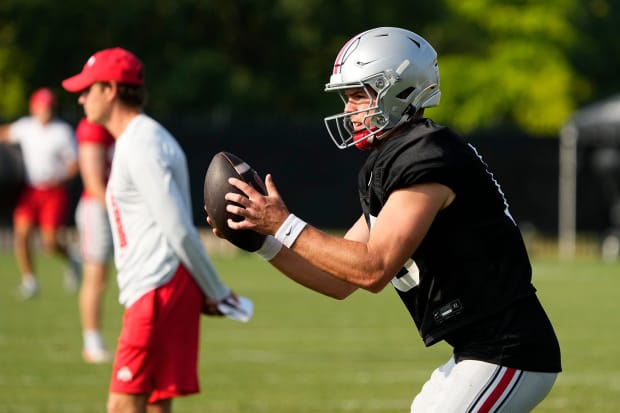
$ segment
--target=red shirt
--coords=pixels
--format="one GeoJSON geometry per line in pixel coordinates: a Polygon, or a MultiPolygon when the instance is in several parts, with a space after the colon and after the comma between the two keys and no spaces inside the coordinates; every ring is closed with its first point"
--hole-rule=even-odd
{"type": "MultiPolygon", "coordinates": [[[[78,145],[86,142],[103,145],[105,149],[106,155],[105,176],[104,178],[107,183],[108,176],[109,177],[114,149],[115,139],[106,128],[98,124],[89,121],[84,117],[77,126],[76,130],[76,134],[78,145]]],[[[89,196],[89,194],[85,191],[82,196],[89,196]]]]}

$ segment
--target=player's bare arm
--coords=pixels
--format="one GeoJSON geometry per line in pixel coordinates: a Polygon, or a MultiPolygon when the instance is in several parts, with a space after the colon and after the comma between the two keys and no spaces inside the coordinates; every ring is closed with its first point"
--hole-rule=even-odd
{"type": "MultiPolygon", "coordinates": [[[[290,249],[283,248],[279,254],[270,261],[271,264],[294,281],[315,291],[337,299],[344,299],[358,289],[358,286],[335,277],[321,270],[302,257],[296,252],[290,249]]],[[[362,215],[347,232],[344,237],[346,239],[363,242],[368,240],[369,232],[368,227],[362,215]]]]}
{"type": "Polygon", "coordinates": [[[345,234],[344,238],[349,240],[363,242],[368,242],[370,234],[370,231],[366,222],[363,215],[361,215],[357,220],[345,234]]]}
{"type": "MultiPolygon", "coordinates": [[[[292,250],[283,247],[278,254],[270,261],[272,265],[293,281],[317,292],[336,299],[344,299],[354,292],[358,287],[340,279],[334,277],[321,270],[292,250]]],[[[210,217],[207,217],[207,222],[212,228],[213,234],[218,237],[222,237],[221,234],[214,225],[210,217]]]]}
{"type": "Polygon", "coordinates": [[[65,182],[67,182],[76,177],[79,171],[79,167],[77,159],[68,163],[66,167],[66,177],[64,181],[65,182]]]}
{"type": "Polygon", "coordinates": [[[9,130],[9,125],[7,124],[3,125],[0,125],[0,142],[8,142],[10,141],[9,130]]]}
{"type": "MultiPolygon", "coordinates": [[[[378,217],[366,242],[360,220],[348,231],[349,239],[332,236],[309,225],[302,232],[292,247],[293,251],[321,270],[341,280],[373,292],[377,292],[384,288],[416,249],[426,233],[438,211],[448,206],[454,197],[454,193],[444,185],[432,183],[418,185],[393,192],[378,217]]],[[[267,196],[263,196],[246,183],[233,178],[229,182],[245,193],[247,197],[238,194],[228,193],[225,198],[240,205],[228,204],[227,211],[244,217],[243,221],[237,222],[229,221],[229,226],[234,229],[250,229],[273,236],[288,215],[288,210],[279,195],[270,175],[266,177],[267,196]]],[[[283,265],[281,253],[272,260],[273,264],[283,265]]]]}
{"type": "Polygon", "coordinates": [[[269,262],[276,268],[290,279],[306,287],[324,295],[340,300],[344,299],[358,289],[358,286],[344,280],[337,278],[322,270],[306,259],[293,249],[283,247],[280,252],[269,262]]]}
{"type": "Polygon", "coordinates": [[[89,194],[93,194],[105,207],[105,198],[106,154],[104,146],[98,143],[84,142],[79,147],[78,152],[79,166],[84,188],[89,194]]]}

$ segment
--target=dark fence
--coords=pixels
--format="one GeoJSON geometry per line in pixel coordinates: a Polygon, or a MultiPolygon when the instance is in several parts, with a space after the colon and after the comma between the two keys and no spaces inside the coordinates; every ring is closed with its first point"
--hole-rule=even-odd
{"type": "MultiPolygon", "coordinates": [[[[262,175],[271,173],[279,190],[290,210],[318,227],[330,229],[345,229],[362,213],[357,200],[356,179],[357,172],[366,155],[356,149],[338,150],[331,141],[320,120],[311,122],[243,123],[221,126],[206,125],[189,121],[177,122],[173,120],[163,122],[177,138],[187,153],[191,177],[194,220],[198,226],[206,225],[202,199],[204,174],[213,155],[220,151],[229,151],[244,159],[262,175]]],[[[558,139],[531,138],[506,130],[472,136],[471,140],[493,171],[508,198],[513,216],[524,226],[552,236],[557,235],[558,163],[558,139]]],[[[609,208],[604,191],[595,172],[587,166],[587,154],[581,157],[585,166],[579,169],[578,194],[578,231],[603,231],[609,226],[609,208]]],[[[12,194],[15,190],[6,179],[0,178],[3,201],[0,205],[0,225],[10,226],[12,194]]],[[[77,179],[71,187],[73,206],[77,203],[81,185],[77,179]]],[[[0,147],[0,152],[7,149],[0,147]]]]}

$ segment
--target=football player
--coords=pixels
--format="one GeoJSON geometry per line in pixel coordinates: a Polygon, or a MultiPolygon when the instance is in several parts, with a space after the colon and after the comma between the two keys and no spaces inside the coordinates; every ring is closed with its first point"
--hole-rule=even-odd
{"type": "Polygon", "coordinates": [[[80,239],[80,247],[83,263],[83,274],[79,297],[79,305],[83,339],[83,359],[89,363],[103,363],[111,360],[111,355],[106,348],[101,330],[103,297],[107,278],[108,262],[112,253],[112,236],[105,206],[105,189],[110,170],[115,140],[113,136],[102,126],[82,118],[75,129],[78,143],[78,152],[79,168],[83,189],[75,214],[75,220],[80,239]]]}
{"type": "Polygon", "coordinates": [[[48,88],[39,88],[31,95],[29,105],[30,115],[22,117],[12,123],[0,126],[0,142],[17,142],[21,147],[27,179],[27,184],[20,194],[13,215],[15,257],[21,273],[20,296],[24,299],[31,299],[37,295],[39,288],[32,248],[32,236],[39,225],[44,253],[57,255],[65,260],[68,265],[65,277],[65,287],[72,292],[78,290],[81,272],[81,266],[78,255],[74,254],[70,245],[61,238],[60,230],[66,223],[70,206],[69,201],[68,185],[78,173],[77,151],[73,128],[65,121],[55,116],[56,102],[53,92],[48,88]]]}
{"type": "Polygon", "coordinates": [[[108,402],[108,412],[172,412],[172,398],[199,392],[197,370],[201,311],[211,315],[222,315],[217,308],[218,303],[234,296],[213,267],[192,220],[188,170],[185,153],[174,137],[158,122],[143,112],[146,94],[142,62],[128,50],[116,47],[99,51],[89,58],[81,72],[63,81],[62,85],[67,91],[79,93],[78,102],[83,106],[87,120],[104,126],[115,139],[115,150],[105,196],[107,211],[111,226],[120,302],[126,307],[113,365],[108,402]]]}
{"type": "Polygon", "coordinates": [[[254,230],[269,236],[258,253],[292,280],[323,294],[342,300],[359,288],[377,293],[391,284],[409,312],[426,347],[445,340],[454,350],[449,360],[437,368],[412,402],[411,412],[529,412],[547,396],[561,370],[560,350],[556,335],[532,284],[532,271],[525,245],[499,183],[474,147],[454,131],[423,116],[425,108],[440,104],[440,82],[436,51],[423,37],[402,28],[380,27],[359,34],[350,39],[338,53],[326,91],[338,93],[344,102],[344,112],[324,119],[330,135],[339,148],[357,148],[368,152],[367,161],[359,172],[358,189],[362,213],[343,238],[324,233],[288,211],[270,175],[265,176],[268,195],[263,196],[251,186],[232,177],[229,182],[247,195],[227,193],[227,211],[244,217],[240,222],[228,221],[229,228],[254,230]]]}

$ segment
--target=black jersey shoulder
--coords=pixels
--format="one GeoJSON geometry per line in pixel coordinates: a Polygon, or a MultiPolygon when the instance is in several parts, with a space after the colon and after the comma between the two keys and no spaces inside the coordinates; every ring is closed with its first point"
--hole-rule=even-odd
{"type": "Polygon", "coordinates": [[[478,161],[465,139],[449,128],[435,123],[429,119],[423,119],[402,135],[391,137],[369,157],[363,170],[367,183],[371,177],[376,192],[380,191],[384,197],[383,202],[395,190],[418,184],[433,182],[444,184],[454,190],[458,188],[458,171],[478,161]]]}

